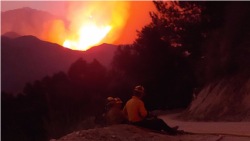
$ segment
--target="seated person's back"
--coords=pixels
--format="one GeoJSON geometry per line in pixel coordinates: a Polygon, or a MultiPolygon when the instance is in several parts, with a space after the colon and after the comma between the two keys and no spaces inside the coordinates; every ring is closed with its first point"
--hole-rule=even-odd
{"type": "Polygon", "coordinates": [[[124,107],[123,112],[128,116],[128,120],[131,122],[136,122],[141,121],[147,116],[147,112],[144,106],[144,104],[137,96],[133,96],[126,104],[124,107]]]}
{"type": "Polygon", "coordinates": [[[141,100],[141,98],[145,95],[144,90],[144,88],[140,85],[138,86],[136,86],[134,92],[134,96],[128,101],[124,107],[123,111],[126,116],[128,116],[128,119],[131,124],[134,125],[142,127],[160,131],[163,130],[167,132],[172,135],[178,134],[177,133],[177,128],[172,128],[167,125],[162,119],[157,118],[157,116],[151,119],[147,119],[146,117],[150,117],[150,114],[152,117],[152,113],[148,113],[144,106],[144,104],[141,100]]]}
{"type": "Polygon", "coordinates": [[[121,109],[121,105],[122,101],[118,98],[114,98],[110,97],[109,96],[107,106],[108,110],[105,116],[106,120],[109,125],[117,124],[126,123],[127,120],[125,115],[124,114],[121,109]]]}

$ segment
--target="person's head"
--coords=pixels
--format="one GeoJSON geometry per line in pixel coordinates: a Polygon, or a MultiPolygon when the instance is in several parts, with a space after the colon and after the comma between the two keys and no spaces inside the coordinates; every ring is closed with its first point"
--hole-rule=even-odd
{"type": "Polygon", "coordinates": [[[115,107],[120,109],[121,108],[122,100],[121,102],[120,98],[116,97],[118,98],[108,97],[107,99],[106,106],[109,108],[115,107]]]}
{"type": "Polygon", "coordinates": [[[139,97],[137,98],[141,98],[145,95],[144,91],[144,87],[143,87],[140,85],[139,85],[135,87],[134,92],[134,96],[139,97]]]}

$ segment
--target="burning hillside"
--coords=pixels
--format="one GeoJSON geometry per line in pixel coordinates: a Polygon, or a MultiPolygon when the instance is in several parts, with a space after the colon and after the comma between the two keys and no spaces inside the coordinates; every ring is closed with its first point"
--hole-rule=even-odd
{"type": "MultiPolygon", "coordinates": [[[[154,5],[151,1],[145,2],[135,1],[131,2],[127,1],[80,1],[72,2],[74,1],[58,2],[59,3],[64,3],[65,5],[64,9],[54,8],[55,13],[61,13],[61,16],[55,16],[43,11],[29,8],[24,8],[2,12],[1,25],[2,29],[1,30],[2,34],[9,32],[15,32],[20,35],[32,35],[38,37],[39,39],[55,43],[74,50],[81,50],[85,51],[91,47],[104,43],[115,44],[132,44],[137,35],[136,31],[147,24],[152,20],[149,15],[149,11],[154,11],[155,9],[154,5]]],[[[45,4],[50,7],[50,1],[45,4]]],[[[2,6],[3,8],[5,3],[4,2],[2,6]]]]}
{"type": "MultiPolygon", "coordinates": [[[[154,6],[152,2],[147,2],[139,3],[147,7],[139,11],[135,7],[138,3],[134,2],[130,2],[118,1],[119,2],[111,1],[103,1],[77,2],[73,2],[69,1],[71,2],[67,2],[67,19],[71,22],[68,28],[65,27],[63,22],[59,20],[55,20],[45,24],[45,26],[48,31],[45,35],[48,41],[55,42],[73,50],[86,50],[95,45],[103,43],[109,43],[114,44],[122,35],[125,27],[129,29],[128,26],[134,26],[133,30],[134,31],[130,30],[130,34],[136,31],[139,22],[141,26],[148,23],[144,21],[145,17],[141,17],[142,19],[138,20],[138,17],[144,13],[143,15],[148,15],[147,19],[150,19],[148,14],[144,14],[153,8],[149,9],[149,8],[154,6]],[[137,16],[137,20],[135,21],[132,16],[137,16]],[[56,34],[61,36],[55,37],[56,34]]],[[[118,43],[132,43],[132,41],[128,41],[118,43]]],[[[132,36],[135,38],[135,35],[132,36]]]]}

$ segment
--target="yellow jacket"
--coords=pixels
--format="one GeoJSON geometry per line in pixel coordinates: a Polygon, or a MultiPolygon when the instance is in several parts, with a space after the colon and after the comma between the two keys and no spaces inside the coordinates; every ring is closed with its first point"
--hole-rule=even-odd
{"type": "Polygon", "coordinates": [[[147,111],[144,106],[144,104],[138,97],[134,96],[126,103],[126,104],[123,109],[124,114],[127,116],[128,116],[128,120],[131,122],[135,122],[142,121],[147,115],[147,111]]]}

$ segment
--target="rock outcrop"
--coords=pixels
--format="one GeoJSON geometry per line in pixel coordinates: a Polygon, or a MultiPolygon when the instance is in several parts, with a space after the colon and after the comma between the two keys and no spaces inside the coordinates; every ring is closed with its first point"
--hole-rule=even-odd
{"type": "Polygon", "coordinates": [[[249,75],[246,71],[230,77],[227,77],[212,83],[204,87],[200,92],[195,100],[190,104],[189,108],[182,113],[179,117],[184,120],[208,121],[250,121],[250,80],[249,75]]]}

